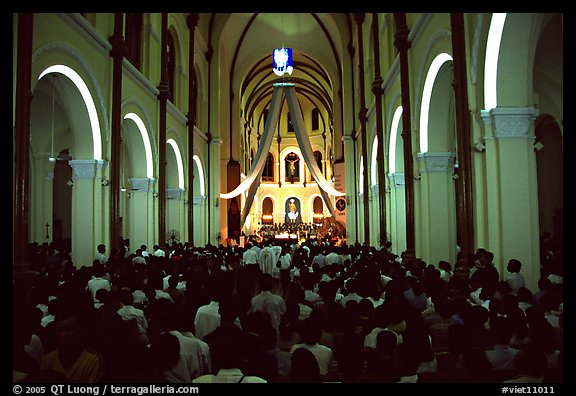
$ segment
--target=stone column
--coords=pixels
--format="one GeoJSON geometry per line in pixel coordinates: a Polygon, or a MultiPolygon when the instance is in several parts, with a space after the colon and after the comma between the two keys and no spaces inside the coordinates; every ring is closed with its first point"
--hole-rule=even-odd
{"type": "Polygon", "coordinates": [[[408,58],[408,49],[412,46],[408,39],[409,29],[406,23],[406,13],[394,13],[396,28],[394,43],[395,47],[398,49],[400,61],[400,72],[402,101],[402,132],[404,155],[404,169],[407,182],[405,186],[406,224],[406,257],[411,258],[416,257],[415,246],[414,204],[413,157],[412,147],[410,86],[410,80],[408,58]]]}
{"type": "Polygon", "coordinates": [[[390,189],[390,196],[388,201],[389,205],[388,212],[390,216],[389,232],[392,244],[392,251],[398,255],[406,249],[406,220],[405,197],[405,193],[404,188],[405,184],[404,173],[397,172],[388,174],[390,189]]]}
{"type": "Polygon", "coordinates": [[[489,111],[481,111],[481,117],[487,128],[492,128],[492,136],[485,137],[487,209],[486,215],[488,226],[488,250],[494,252],[494,262],[498,269],[502,278],[506,276],[506,266],[509,259],[516,258],[522,262],[522,271],[526,279],[526,286],[532,290],[537,290],[537,282],[540,276],[538,203],[536,157],[533,146],[534,140],[534,121],[538,115],[538,110],[531,107],[524,108],[495,108],[489,111]]]}
{"type": "Polygon", "coordinates": [[[188,91],[189,97],[187,120],[188,132],[188,203],[189,201],[187,216],[188,214],[188,225],[187,223],[188,236],[187,240],[191,243],[194,243],[194,192],[193,188],[194,180],[194,170],[195,164],[193,160],[194,150],[194,128],[196,120],[196,102],[197,92],[194,62],[195,42],[195,29],[199,19],[198,13],[192,13],[186,19],[187,25],[190,31],[189,40],[189,69],[188,73],[189,77],[188,91]]]}
{"type": "Polygon", "coordinates": [[[123,34],[124,24],[124,17],[123,13],[115,13],[114,18],[114,33],[109,40],[112,46],[111,54],[113,66],[112,74],[111,135],[110,180],[110,241],[112,246],[109,247],[109,251],[116,250],[119,246],[119,238],[121,234],[120,223],[120,173],[121,151],[121,131],[122,121],[121,117],[122,95],[122,81],[123,75],[122,68],[123,58],[127,52],[126,45],[123,34]]]}
{"type": "Polygon", "coordinates": [[[128,178],[130,184],[128,194],[129,194],[130,204],[128,208],[127,219],[130,225],[130,240],[131,250],[134,251],[142,244],[146,244],[150,249],[153,244],[160,242],[163,245],[165,234],[159,242],[159,236],[156,232],[155,211],[156,210],[153,199],[154,198],[150,192],[153,188],[156,179],[144,177],[128,178]]]}
{"type": "Polygon", "coordinates": [[[209,221],[208,235],[207,239],[211,244],[216,245],[221,242],[217,239],[217,234],[220,232],[221,240],[225,237],[220,229],[220,217],[226,217],[226,208],[225,201],[220,199],[219,195],[220,195],[221,168],[226,165],[226,163],[222,164],[220,150],[223,139],[219,137],[211,139],[209,147],[210,153],[210,159],[209,176],[211,188],[208,194],[208,205],[213,208],[209,221]]]}
{"type": "Polygon", "coordinates": [[[356,200],[356,185],[357,179],[355,174],[356,170],[353,164],[355,163],[354,159],[355,153],[353,136],[345,135],[342,139],[344,146],[344,155],[347,173],[346,182],[346,199],[347,203],[346,208],[347,243],[348,244],[353,244],[358,240],[357,235],[357,225],[358,221],[357,217],[356,200]]]}
{"type": "Polygon", "coordinates": [[[14,138],[14,162],[13,231],[14,235],[13,242],[13,264],[14,276],[27,278],[29,269],[28,255],[30,202],[29,203],[30,183],[30,157],[29,153],[30,143],[30,111],[32,98],[31,87],[33,31],[33,13],[19,13],[18,17],[17,62],[15,100],[15,122],[13,134],[14,138]]]}
{"type": "Polygon", "coordinates": [[[419,255],[429,263],[436,264],[441,260],[445,260],[451,263],[456,263],[456,219],[454,182],[452,178],[454,159],[454,152],[427,152],[417,154],[418,160],[422,162],[421,168],[421,179],[418,181],[421,185],[420,215],[419,220],[420,224],[418,236],[419,240],[419,255]]]}
{"type": "MultiPolygon", "coordinates": [[[[103,162],[92,159],[84,160],[71,160],[67,162],[72,167],[72,247],[71,255],[73,262],[76,267],[87,266],[91,266],[96,252],[96,246],[100,243],[105,243],[95,233],[95,229],[94,225],[103,221],[100,214],[96,213],[94,204],[96,195],[96,178],[98,167],[102,166],[103,162]],[[91,211],[86,209],[91,207],[91,211]]],[[[107,250],[111,250],[109,246],[107,250]]]]}

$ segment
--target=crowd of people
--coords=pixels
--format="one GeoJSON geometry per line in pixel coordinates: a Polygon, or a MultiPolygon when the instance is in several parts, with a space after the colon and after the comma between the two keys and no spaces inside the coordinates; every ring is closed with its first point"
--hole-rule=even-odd
{"type": "Polygon", "coordinates": [[[251,241],[243,246],[216,246],[194,247],[185,242],[153,247],[151,253],[144,244],[131,254],[125,247],[107,254],[105,244],[97,245],[93,263],[74,265],[68,253],[48,244],[31,244],[29,263],[36,276],[27,281],[13,280],[13,382],[64,382],[201,383],[210,382],[247,383],[270,382],[563,382],[563,283],[562,258],[558,255],[544,268],[536,290],[526,288],[520,260],[509,258],[506,273],[499,273],[489,250],[479,249],[469,257],[459,257],[457,262],[428,263],[401,253],[400,257],[385,247],[350,245],[335,246],[314,240],[298,243],[271,239],[263,242],[251,241]]]}

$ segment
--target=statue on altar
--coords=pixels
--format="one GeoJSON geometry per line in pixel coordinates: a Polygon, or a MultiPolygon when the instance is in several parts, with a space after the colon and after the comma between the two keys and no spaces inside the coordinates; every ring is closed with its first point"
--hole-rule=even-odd
{"type": "Polygon", "coordinates": [[[301,219],[299,211],[300,207],[300,203],[298,199],[294,197],[287,199],[285,209],[286,210],[285,219],[286,224],[291,225],[295,225],[300,223],[301,219]]]}
{"type": "Polygon", "coordinates": [[[295,223],[297,219],[299,214],[297,210],[297,208],[294,202],[294,199],[292,198],[289,203],[289,212],[287,213],[290,223],[295,223]]]}

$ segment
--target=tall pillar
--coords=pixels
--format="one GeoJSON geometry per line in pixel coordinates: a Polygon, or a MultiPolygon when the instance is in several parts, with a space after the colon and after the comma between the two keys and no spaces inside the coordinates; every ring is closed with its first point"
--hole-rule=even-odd
{"type": "Polygon", "coordinates": [[[193,189],[194,181],[194,168],[195,164],[193,160],[194,150],[194,130],[196,119],[196,103],[197,93],[194,56],[195,48],[195,29],[199,19],[198,13],[192,13],[186,18],[187,25],[190,31],[189,40],[189,79],[188,92],[189,96],[188,105],[187,123],[188,129],[188,202],[189,202],[187,214],[188,218],[187,231],[188,229],[188,241],[194,245],[194,193],[193,189]]]}
{"type": "Polygon", "coordinates": [[[158,97],[159,105],[159,136],[158,149],[159,153],[158,174],[158,230],[157,243],[163,245],[165,240],[166,232],[166,167],[167,163],[166,156],[166,138],[167,108],[167,102],[169,94],[169,89],[167,81],[167,45],[168,40],[167,13],[162,13],[161,18],[161,60],[160,64],[161,76],[160,82],[158,87],[159,91],[158,97]]]}
{"type": "Polygon", "coordinates": [[[84,160],[70,160],[68,163],[72,169],[72,220],[72,259],[76,267],[91,266],[96,252],[96,246],[100,243],[105,243],[98,239],[93,225],[101,221],[96,215],[95,210],[86,210],[86,206],[87,202],[93,202],[96,192],[95,183],[95,179],[98,172],[98,167],[102,166],[103,161],[99,161],[92,159],[84,160]]]}
{"type": "Polygon", "coordinates": [[[129,212],[128,216],[130,224],[131,245],[135,251],[142,244],[150,245],[156,243],[163,244],[166,238],[166,234],[162,235],[160,241],[157,240],[158,235],[155,231],[155,222],[150,214],[154,212],[154,197],[150,192],[154,186],[155,179],[144,177],[133,177],[129,179],[130,186],[129,193],[130,204],[128,208],[129,212]]]}
{"type": "Polygon", "coordinates": [[[362,25],[365,17],[364,13],[356,13],[355,18],[357,25],[358,51],[359,55],[358,64],[359,71],[360,105],[358,116],[360,123],[361,132],[362,156],[364,163],[364,169],[362,182],[364,194],[363,195],[363,209],[364,231],[364,245],[370,245],[370,228],[369,205],[369,200],[368,165],[369,161],[367,155],[367,109],[365,103],[365,85],[364,66],[362,25]]]}
{"type": "Polygon", "coordinates": [[[451,13],[451,32],[453,51],[453,63],[454,77],[453,84],[455,95],[456,127],[458,154],[458,177],[455,184],[458,191],[456,206],[458,234],[461,250],[463,257],[468,257],[475,251],[474,246],[473,196],[472,179],[470,113],[468,103],[465,38],[464,19],[462,13],[451,13]]]}
{"type": "Polygon", "coordinates": [[[408,259],[416,257],[415,246],[414,205],[413,164],[410,105],[411,101],[410,96],[408,58],[408,50],[411,46],[408,37],[409,30],[406,24],[406,13],[394,13],[394,17],[396,22],[396,28],[394,44],[399,51],[400,65],[401,93],[402,97],[401,100],[403,109],[402,114],[402,124],[403,130],[401,135],[403,139],[405,181],[406,229],[406,246],[405,255],[408,259]]]}
{"type": "Polygon", "coordinates": [[[388,174],[390,189],[389,205],[390,221],[389,227],[392,245],[392,251],[397,255],[406,250],[406,239],[405,193],[404,189],[405,183],[404,173],[397,172],[388,174]]]}
{"type": "Polygon", "coordinates": [[[419,256],[429,263],[437,264],[441,259],[456,264],[456,255],[455,202],[452,174],[454,161],[454,153],[448,152],[427,152],[418,154],[418,159],[422,162],[420,182],[421,186],[422,224],[419,235],[419,256]]]}
{"type": "Polygon", "coordinates": [[[538,204],[536,158],[533,146],[534,140],[534,121],[538,115],[538,109],[530,108],[495,108],[489,111],[482,111],[481,116],[487,127],[491,127],[493,136],[485,137],[487,200],[488,246],[486,248],[494,253],[494,262],[502,278],[506,275],[506,265],[509,259],[515,258],[521,261],[527,287],[533,291],[537,290],[537,282],[540,276],[538,204]]]}
{"type": "Polygon", "coordinates": [[[355,150],[353,137],[349,135],[344,135],[342,139],[344,146],[344,157],[347,165],[346,167],[347,175],[351,173],[352,177],[346,177],[346,203],[347,201],[346,210],[347,244],[352,244],[358,241],[357,226],[358,222],[357,218],[356,201],[356,193],[355,195],[357,179],[354,176],[356,171],[354,166],[355,150]]]}
{"type": "Polygon", "coordinates": [[[226,205],[221,205],[222,202],[226,202],[220,200],[220,182],[221,162],[220,147],[223,142],[222,138],[218,137],[211,139],[208,150],[210,151],[210,161],[209,174],[210,184],[212,187],[208,193],[209,199],[208,205],[214,208],[210,217],[210,226],[208,230],[208,242],[214,245],[218,245],[220,242],[216,235],[220,235],[222,239],[224,237],[220,231],[220,218],[226,214],[226,205]]]}
{"type": "Polygon", "coordinates": [[[377,136],[378,140],[377,155],[378,187],[379,206],[379,240],[380,246],[384,246],[386,242],[386,202],[385,169],[385,145],[382,102],[383,91],[382,86],[383,80],[380,73],[380,59],[379,36],[378,13],[372,13],[372,31],[374,51],[374,79],[372,85],[372,91],[375,97],[377,136]]]}
{"type": "Polygon", "coordinates": [[[114,33],[109,40],[112,46],[110,53],[113,60],[112,87],[111,131],[110,183],[110,241],[112,246],[110,251],[119,248],[119,239],[121,235],[120,212],[119,206],[120,204],[120,165],[121,131],[122,121],[121,117],[122,95],[122,64],[124,56],[127,52],[126,45],[123,35],[123,13],[115,13],[114,18],[114,33]]]}
{"type": "Polygon", "coordinates": [[[17,59],[15,105],[15,116],[14,139],[15,143],[14,152],[14,211],[13,222],[14,226],[13,251],[14,277],[25,276],[29,270],[28,253],[30,204],[29,200],[30,186],[30,159],[29,155],[30,141],[30,110],[32,98],[31,87],[32,50],[33,34],[33,13],[19,13],[18,18],[17,59]]]}

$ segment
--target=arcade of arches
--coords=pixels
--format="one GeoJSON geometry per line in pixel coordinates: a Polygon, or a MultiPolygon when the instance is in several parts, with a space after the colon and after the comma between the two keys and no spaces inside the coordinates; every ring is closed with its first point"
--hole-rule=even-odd
{"type": "Polygon", "coordinates": [[[563,223],[563,16],[550,13],[493,14],[405,13],[152,13],[148,14],[66,13],[13,14],[13,112],[14,274],[27,272],[27,244],[48,242],[69,248],[75,266],[91,265],[98,243],[113,248],[128,240],[130,248],[175,242],[219,245],[244,237],[273,238],[281,235],[338,239],[338,243],[379,245],[389,240],[391,250],[435,264],[442,260],[455,264],[458,251],[469,254],[482,247],[494,253],[494,262],[502,275],[510,258],[520,259],[527,286],[535,290],[541,269],[541,237],[546,234],[561,244],[563,223]],[[327,195],[328,205],[298,143],[293,118],[283,101],[273,137],[251,204],[247,205],[248,190],[229,199],[220,196],[232,191],[250,176],[266,124],[275,82],[293,83],[315,162],[325,181],[343,196],[327,195]],[[279,76],[272,72],[272,50],[284,47],[293,49],[293,73],[279,76]],[[345,232],[317,234],[324,221],[337,222],[345,232]]]}

